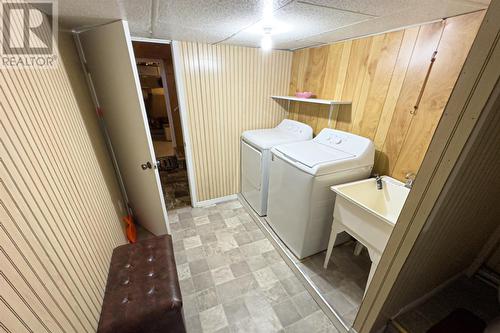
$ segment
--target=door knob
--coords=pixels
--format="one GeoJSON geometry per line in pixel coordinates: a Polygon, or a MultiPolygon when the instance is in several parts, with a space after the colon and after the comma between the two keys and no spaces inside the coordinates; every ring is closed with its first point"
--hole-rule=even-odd
{"type": "Polygon", "coordinates": [[[152,167],[152,164],[148,161],[147,163],[141,164],[141,168],[144,170],[153,168],[152,167]]]}

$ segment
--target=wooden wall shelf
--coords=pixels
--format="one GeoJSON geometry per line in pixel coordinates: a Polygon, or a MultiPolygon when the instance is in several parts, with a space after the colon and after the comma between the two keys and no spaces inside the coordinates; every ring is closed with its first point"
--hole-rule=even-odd
{"type": "Polygon", "coordinates": [[[301,98],[293,96],[271,96],[271,98],[276,99],[280,99],[282,100],[293,101],[311,103],[321,104],[328,105],[339,105],[350,104],[353,102],[349,101],[343,101],[331,100],[312,98],[301,98]]]}
{"type": "Polygon", "coordinates": [[[350,101],[343,101],[331,100],[312,98],[301,98],[293,96],[274,96],[276,95],[270,97],[276,100],[286,100],[288,103],[287,108],[287,112],[289,112],[290,106],[290,101],[299,102],[312,103],[316,104],[329,105],[328,127],[332,126],[331,125],[331,121],[334,107],[340,105],[347,105],[353,103],[350,101]]]}

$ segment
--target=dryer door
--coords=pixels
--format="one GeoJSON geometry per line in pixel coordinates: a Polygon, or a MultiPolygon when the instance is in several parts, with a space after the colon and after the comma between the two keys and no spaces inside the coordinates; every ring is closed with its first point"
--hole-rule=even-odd
{"type": "Polygon", "coordinates": [[[262,209],[261,197],[262,193],[262,153],[245,142],[241,140],[241,193],[256,212],[260,213],[262,209]]]}

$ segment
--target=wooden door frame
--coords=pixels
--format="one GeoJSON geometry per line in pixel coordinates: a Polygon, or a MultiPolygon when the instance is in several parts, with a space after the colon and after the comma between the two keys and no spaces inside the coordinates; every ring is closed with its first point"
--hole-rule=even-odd
{"type": "Polygon", "coordinates": [[[191,204],[194,208],[200,206],[197,197],[195,175],[190,137],[188,118],[185,102],[186,100],[181,65],[181,58],[178,41],[173,41],[161,40],[146,38],[141,38],[133,37],[131,40],[149,43],[157,43],[170,44],[174,71],[175,84],[176,88],[182,134],[184,146],[189,189],[191,204]]]}
{"type": "Polygon", "coordinates": [[[351,330],[352,332],[367,333],[376,330],[377,319],[403,265],[433,209],[438,197],[443,190],[448,179],[480,116],[484,110],[491,94],[500,77],[500,19],[500,0],[492,0],[451,95],[422,164],[413,188],[409,195],[375,273],[351,330]]]}
{"type": "Polygon", "coordinates": [[[193,160],[194,162],[193,156],[190,136],[188,115],[187,112],[186,95],[183,72],[182,59],[179,41],[172,41],[171,46],[172,58],[174,70],[174,75],[176,84],[179,112],[181,123],[184,145],[189,187],[192,205],[194,207],[199,207],[200,205],[197,196],[196,182],[193,160]]]}

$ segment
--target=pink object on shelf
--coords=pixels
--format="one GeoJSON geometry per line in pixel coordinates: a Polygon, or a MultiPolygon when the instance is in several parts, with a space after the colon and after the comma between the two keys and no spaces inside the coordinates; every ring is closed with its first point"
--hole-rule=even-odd
{"type": "Polygon", "coordinates": [[[295,95],[296,97],[303,98],[310,98],[314,95],[313,94],[312,92],[296,92],[295,95]]]}

